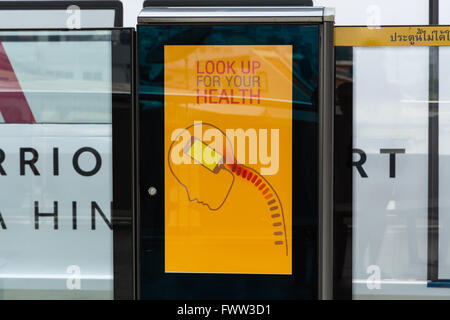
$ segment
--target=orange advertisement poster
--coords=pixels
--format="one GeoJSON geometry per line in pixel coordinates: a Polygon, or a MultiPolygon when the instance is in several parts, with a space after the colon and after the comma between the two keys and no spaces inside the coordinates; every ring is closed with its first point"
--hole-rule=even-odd
{"type": "Polygon", "coordinates": [[[165,272],[187,273],[292,274],[292,46],[205,46],[165,46],[165,272]]]}

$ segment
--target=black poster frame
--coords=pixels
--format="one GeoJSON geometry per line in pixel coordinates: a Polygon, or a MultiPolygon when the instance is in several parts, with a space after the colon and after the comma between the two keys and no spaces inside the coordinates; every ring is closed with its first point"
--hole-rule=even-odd
{"type": "MultiPolygon", "coordinates": [[[[150,113],[143,117],[140,111],[140,107],[136,107],[137,125],[137,158],[138,178],[136,187],[138,191],[137,202],[138,207],[137,214],[137,235],[142,233],[141,227],[142,213],[144,209],[147,214],[160,215],[164,210],[164,155],[158,156],[149,164],[148,156],[145,160],[145,166],[158,168],[152,172],[153,183],[148,183],[149,181],[142,178],[143,162],[141,152],[142,135],[140,131],[142,127],[150,128],[145,133],[146,143],[159,150],[164,147],[164,108],[152,108],[150,113]],[[154,187],[153,194],[150,189],[154,187]]],[[[137,274],[138,297],[142,298],[159,299],[249,299],[253,298],[276,299],[277,294],[262,292],[258,295],[248,297],[244,291],[233,297],[225,295],[213,296],[208,296],[206,291],[197,293],[193,292],[190,296],[179,294],[173,289],[187,287],[193,280],[198,281],[201,277],[206,283],[216,278],[216,286],[231,281],[230,275],[224,274],[211,275],[207,274],[200,275],[178,274],[168,274],[164,275],[165,280],[154,280],[161,289],[155,289],[152,296],[144,296],[141,288],[142,270],[138,269],[137,274]]],[[[319,232],[320,208],[320,201],[327,201],[319,197],[319,188],[323,187],[320,182],[320,173],[319,154],[322,150],[319,141],[320,125],[315,128],[317,136],[317,148],[311,156],[315,159],[316,164],[312,169],[317,172],[316,201],[316,226],[314,230],[306,231],[304,235],[311,241],[315,242],[313,274],[311,278],[314,283],[313,295],[309,299],[316,299],[324,293],[320,286],[330,285],[330,283],[324,284],[319,282],[320,272],[319,266],[323,261],[319,247],[320,239],[323,235],[319,232]]],[[[151,255],[163,248],[164,239],[162,237],[163,233],[163,217],[155,219],[154,236],[145,236],[138,240],[137,256],[138,260],[137,264],[139,269],[144,261],[150,259],[145,257],[147,252],[151,255]]],[[[332,30],[332,25],[328,25],[325,29],[324,24],[316,23],[287,23],[292,26],[317,25],[319,33],[319,75],[319,82],[323,89],[332,100],[333,92],[329,92],[327,85],[322,84],[327,81],[321,78],[326,74],[322,69],[324,67],[323,62],[332,57],[324,53],[326,45],[332,47],[332,37],[327,40],[331,43],[323,43],[323,31],[332,30]]],[[[277,281],[277,276],[243,275],[234,275],[235,279],[240,279],[255,288],[261,287],[263,283],[277,281]]],[[[157,258],[151,258],[155,266],[151,268],[157,277],[161,272],[161,258],[157,253],[157,258]]],[[[218,23],[183,23],[184,26],[189,25],[218,25],[218,23]]],[[[321,94],[317,93],[317,105],[326,105],[326,101],[322,100],[321,94]]],[[[318,117],[323,120],[327,115],[320,111],[318,106],[318,117]]],[[[301,126],[295,120],[293,126],[294,133],[301,126]]],[[[293,208],[298,211],[299,203],[296,204],[294,196],[293,208]]],[[[153,100],[160,101],[158,89],[153,100]]],[[[293,246],[299,245],[298,235],[296,243],[293,239],[293,246]]],[[[163,22],[151,26],[165,26],[163,22]]],[[[245,25],[245,23],[234,23],[230,25],[245,25]]],[[[195,44],[186,41],[182,44],[195,44]]],[[[331,76],[334,71],[330,68],[331,76]]],[[[285,295],[278,295],[282,297],[286,299],[285,295]]],[[[141,72],[142,66],[138,63],[141,72]]],[[[289,280],[284,278],[283,283],[289,280]]],[[[256,25],[265,24],[260,22],[256,25]]],[[[139,25],[138,27],[138,39],[139,35],[139,25]]],[[[295,194],[295,184],[293,194],[295,194]]],[[[326,212],[327,208],[322,208],[326,212]]],[[[297,277],[293,276],[291,280],[297,277]]]]}

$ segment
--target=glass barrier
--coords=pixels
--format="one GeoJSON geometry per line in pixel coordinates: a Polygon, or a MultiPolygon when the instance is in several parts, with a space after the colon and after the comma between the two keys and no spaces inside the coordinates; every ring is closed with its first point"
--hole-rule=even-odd
{"type": "Polygon", "coordinates": [[[112,124],[116,107],[131,111],[131,89],[130,74],[131,30],[91,30],[82,31],[0,31],[0,190],[0,295],[0,299],[111,299],[114,295],[113,241],[112,218],[113,185],[116,181],[113,174],[113,133],[118,124],[112,124]]]}
{"type": "Polygon", "coordinates": [[[450,298],[450,288],[446,280],[450,278],[450,266],[448,242],[450,223],[447,212],[449,205],[446,195],[450,190],[447,165],[450,139],[447,127],[450,119],[446,110],[449,98],[445,89],[449,79],[446,71],[450,66],[447,58],[450,27],[384,27],[377,29],[361,27],[336,28],[336,99],[335,124],[335,298],[374,299],[433,299],[450,298]]]}

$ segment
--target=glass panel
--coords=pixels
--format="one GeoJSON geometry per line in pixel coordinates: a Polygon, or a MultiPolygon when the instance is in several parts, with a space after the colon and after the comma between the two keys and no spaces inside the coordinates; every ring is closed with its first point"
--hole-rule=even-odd
{"type": "MultiPolygon", "coordinates": [[[[450,97],[446,89],[449,84],[449,27],[440,26],[423,28],[382,28],[377,31],[361,28],[345,28],[345,37],[335,40],[349,47],[336,47],[336,78],[335,181],[335,285],[341,290],[346,290],[342,284],[352,282],[352,296],[356,299],[450,299],[450,282],[448,196],[450,188],[446,178],[448,174],[449,134],[450,117],[447,110],[450,97]],[[349,162],[347,148],[350,141],[349,124],[353,125],[352,158],[349,162]],[[402,34],[407,44],[393,41],[402,34]]],[[[336,297],[349,297],[347,292],[335,292],[336,297]]]]}
{"type": "Polygon", "coordinates": [[[354,48],[353,123],[353,147],[359,150],[353,161],[367,160],[360,166],[361,172],[354,168],[353,193],[353,238],[354,244],[353,261],[353,293],[355,298],[367,298],[373,295],[411,295],[425,295],[430,292],[426,286],[427,268],[428,160],[428,62],[429,51],[427,47],[413,48],[354,48]],[[379,272],[381,287],[375,291],[367,282],[367,276],[375,272],[379,272]]]}
{"type": "Polygon", "coordinates": [[[112,70],[130,66],[115,65],[113,43],[130,42],[130,30],[91,31],[16,31],[0,32],[0,191],[0,258],[0,298],[7,299],[91,299],[113,299],[113,235],[111,225],[112,181],[112,131],[113,87],[130,95],[130,81],[124,78],[119,84],[112,70]]]}
{"type": "Polygon", "coordinates": [[[146,193],[141,199],[141,298],[315,298],[317,288],[316,258],[317,218],[317,116],[319,27],[315,26],[286,26],[227,25],[223,26],[138,26],[139,42],[140,80],[139,84],[141,189],[146,193]],[[159,181],[164,197],[159,197],[148,188],[159,181]]]}
{"type": "Polygon", "coordinates": [[[450,239],[450,184],[447,178],[450,174],[449,168],[450,164],[450,102],[450,94],[447,89],[450,84],[450,75],[448,71],[450,68],[450,47],[440,47],[439,50],[439,234],[438,245],[439,249],[438,256],[439,257],[438,270],[439,279],[446,280],[450,280],[450,251],[449,247],[450,239]]]}
{"type": "Polygon", "coordinates": [[[0,52],[3,56],[3,71],[9,71],[8,80],[0,83],[2,91],[15,86],[23,91],[24,98],[32,110],[30,114],[24,112],[18,113],[15,106],[3,106],[3,108],[12,108],[16,110],[17,116],[9,115],[15,111],[3,111],[3,117],[8,116],[7,122],[26,122],[28,117],[38,123],[90,123],[111,124],[112,84],[112,58],[111,31],[81,32],[69,32],[58,34],[42,31],[37,36],[35,32],[24,32],[18,33],[6,32],[1,35],[2,42],[0,52]],[[87,43],[86,47],[80,48],[80,43],[87,43]]]}

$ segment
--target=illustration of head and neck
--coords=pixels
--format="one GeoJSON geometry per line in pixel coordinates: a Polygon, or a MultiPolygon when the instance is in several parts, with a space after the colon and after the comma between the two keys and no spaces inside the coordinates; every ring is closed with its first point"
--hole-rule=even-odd
{"type": "MultiPolygon", "coordinates": [[[[212,124],[199,122],[195,122],[194,124],[183,129],[177,130],[172,137],[172,143],[169,148],[168,159],[168,164],[171,174],[185,190],[189,201],[205,206],[213,213],[221,210],[229,197],[235,183],[242,182],[253,186],[260,196],[254,199],[249,198],[248,201],[262,201],[266,203],[267,212],[261,214],[267,214],[271,217],[273,232],[273,245],[278,246],[288,255],[288,247],[285,220],[282,204],[276,191],[265,177],[254,169],[238,162],[234,155],[234,147],[231,140],[224,131],[212,124]]],[[[272,151],[272,156],[276,153],[272,151]]],[[[270,168],[265,171],[274,169],[270,168]]]]}

